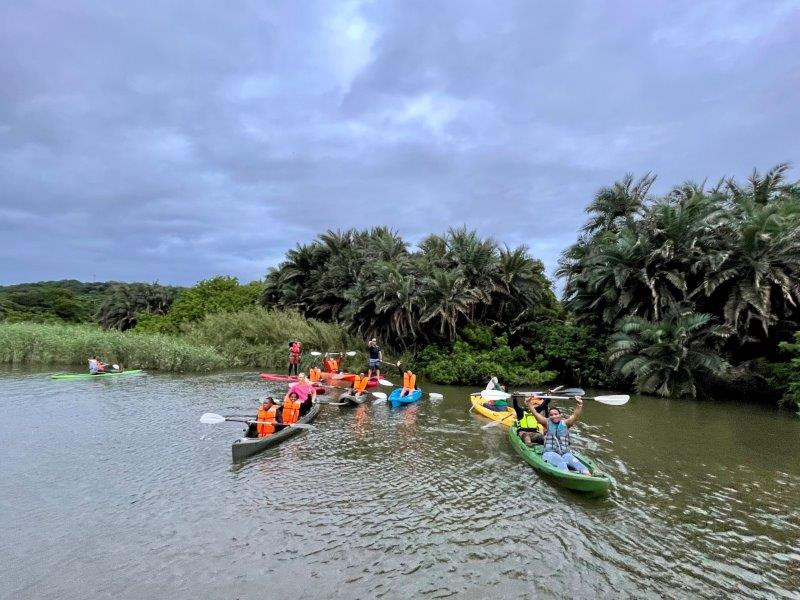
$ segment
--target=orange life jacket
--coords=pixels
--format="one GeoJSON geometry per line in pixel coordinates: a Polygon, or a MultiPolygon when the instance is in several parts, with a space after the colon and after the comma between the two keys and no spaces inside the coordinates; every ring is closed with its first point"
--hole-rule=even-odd
{"type": "Polygon", "coordinates": [[[403,376],[403,388],[406,389],[411,390],[415,389],[416,375],[410,372],[406,372],[403,376]]]}
{"type": "Polygon", "coordinates": [[[323,361],[323,365],[326,370],[333,373],[338,372],[339,368],[339,361],[335,359],[331,358],[325,358],[323,361]]]}
{"type": "Polygon", "coordinates": [[[258,437],[264,437],[275,432],[275,422],[277,414],[277,406],[273,405],[266,412],[262,407],[259,411],[257,417],[258,424],[257,425],[258,437]]]}
{"type": "Polygon", "coordinates": [[[301,402],[298,400],[293,400],[288,396],[284,399],[282,417],[282,422],[285,424],[295,423],[299,418],[300,414],[301,402]]]}
{"type": "Polygon", "coordinates": [[[309,377],[310,381],[315,382],[319,382],[321,379],[321,373],[319,368],[314,367],[309,370],[309,377]]]}
{"type": "Polygon", "coordinates": [[[369,379],[367,376],[363,376],[356,375],[353,384],[353,388],[355,393],[363,393],[366,389],[369,379]]]}

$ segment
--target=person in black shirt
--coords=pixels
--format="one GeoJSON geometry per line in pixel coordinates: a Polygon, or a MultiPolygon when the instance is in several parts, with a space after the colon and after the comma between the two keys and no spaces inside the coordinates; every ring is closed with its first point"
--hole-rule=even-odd
{"type": "Polygon", "coordinates": [[[523,442],[529,446],[536,444],[543,444],[544,440],[544,435],[540,430],[538,422],[533,414],[534,411],[546,416],[549,406],[550,398],[541,399],[535,394],[530,395],[514,394],[512,396],[513,407],[516,414],[517,420],[519,426],[518,433],[523,442]],[[519,404],[519,398],[525,398],[525,402],[527,409],[523,409],[519,404]]]}
{"type": "Polygon", "coordinates": [[[368,377],[372,378],[374,376],[380,378],[380,363],[382,359],[382,353],[375,338],[368,341],[369,367],[368,377]]]}

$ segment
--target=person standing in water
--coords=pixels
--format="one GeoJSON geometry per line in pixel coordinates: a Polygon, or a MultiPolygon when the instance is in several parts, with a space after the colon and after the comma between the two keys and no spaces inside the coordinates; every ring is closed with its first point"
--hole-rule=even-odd
{"type": "Polygon", "coordinates": [[[298,375],[298,371],[301,357],[302,357],[302,345],[298,340],[294,340],[289,343],[290,354],[289,354],[288,375],[298,375]]]}
{"type": "Polygon", "coordinates": [[[381,374],[379,365],[382,360],[382,353],[375,338],[372,338],[368,343],[369,370],[368,375],[369,378],[376,377],[380,378],[381,374]]]}

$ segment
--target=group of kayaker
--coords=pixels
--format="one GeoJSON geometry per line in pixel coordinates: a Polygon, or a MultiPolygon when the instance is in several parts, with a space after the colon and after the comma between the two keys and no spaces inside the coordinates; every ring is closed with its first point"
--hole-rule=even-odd
{"type": "MultiPolygon", "coordinates": [[[[579,420],[582,413],[583,401],[581,396],[575,396],[577,406],[571,416],[565,418],[558,407],[550,406],[550,398],[545,395],[531,394],[511,394],[513,409],[515,413],[519,438],[528,446],[539,444],[543,445],[542,459],[563,471],[572,470],[585,475],[589,474],[588,468],[572,454],[569,429],[579,420]],[[524,408],[519,403],[519,398],[524,398],[524,408]]],[[[506,391],[493,376],[484,391],[506,391]]],[[[507,410],[507,401],[501,399],[491,401],[490,410],[507,410]]]]}
{"type": "MultiPolygon", "coordinates": [[[[320,385],[326,373],[332,375],[339,374],[346,352],[325,352],[322,356],[322,368],[311,367],[308,377],[298,369],[302,356],[302,343],[298,340],[290,340],[289,345],[289,359],[288,366],[289,376],[297,376],[297,381],[291,385],[283,401],[280,405],[271,397],[267,397],[263,402],[255,421],[250,421],[246,437],[265,437],[295,422],[309,411],[316,399],[316,386],[320,385]]],[[[356,395],[364,394],[371,380],[381,376],[380,366],[383,356],[376,339],[372,338],[367,343],[367,350],[369,361],[367,373],[362,372],[352,377],[351,394],[356,395]]],[[[403,374],[403,385],[400,396],[406,396],[416,389],[416,376],[411,370],[401,371],[399,362],[395,365],[403,374]]]]}

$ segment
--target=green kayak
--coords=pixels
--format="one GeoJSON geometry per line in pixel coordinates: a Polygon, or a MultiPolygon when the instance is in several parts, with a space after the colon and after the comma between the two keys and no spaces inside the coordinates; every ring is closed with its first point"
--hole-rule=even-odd
{"type": "Polygon", "coordinates": [[[573,452],[574,456],[589,468],[591,475],[586,476],[573,471],[562,471],[542,459],[543,445],[536,445],[529,447],[524,444],[517,433],[519,427],[515,425],[509,428],[509,438],[514,449],[522,458],[541,474],[549,477],[557,484],[563,487],[581,492],[604,493],[610,488],[611,482],[610,478],[599,470],[593,462],[578,452],[573,452]]]}
{"type": "Polygon", "coordinates": [[[59,373],[51,376],[52,379],[92,379],[99,378],[120,376],[135,375],[143,373],[143,370],[139,369],[135,369],[131,370],[127,370],[115,372],[108,372],[95,374],[85,373],[59,373]]]}

